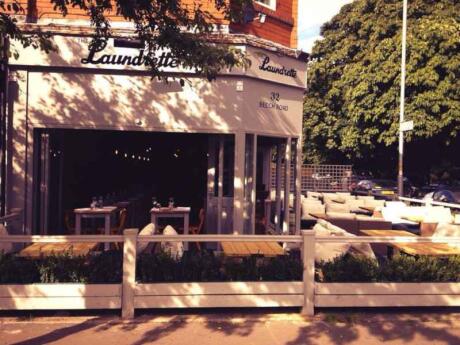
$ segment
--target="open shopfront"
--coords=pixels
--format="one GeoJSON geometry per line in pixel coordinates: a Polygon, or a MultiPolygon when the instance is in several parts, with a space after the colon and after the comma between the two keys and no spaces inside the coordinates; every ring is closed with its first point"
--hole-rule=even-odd
{"type": "Polygon", "coordinates": [[[173,196],[177,205],[190,206],[192,222],[202,207],[206,211],[205,233],[265,233],[269,230],[280,233],[298,232],[300,219],[299,209],[300,183],[299,177],[302,118],[302,99],[306,75],[306,64],[297,58],[294,51],[267,49],[254,41],[239,42],[238,48],[245,50],[252,63],[249,67],[222,73],[213,83],[180,69],[171,55],[160,53],[158,62],[171,79],[169,83],[151,79],[142,63],[142,53],[123,44],[126,40],[112,39],[102,52],[87,52],[87,37],[56,35],[55,39],[60,51],[47,55],[32,49],[20,49],[19,60],[11,61],[10,69],[7,142],[8,146],[6,204],[8,210],[21,210],[22,224],[15,233],[56,234],[65,233],[66,213],[74,208],[89,206],[92,198],[103,194],[105,199],[138,196],[142,199],[130,226],[141,227],[147,222],[153,196],[163,203],[173,196]],[[275,185],[271,183],[271,167],[276,164],[275,185]]]}

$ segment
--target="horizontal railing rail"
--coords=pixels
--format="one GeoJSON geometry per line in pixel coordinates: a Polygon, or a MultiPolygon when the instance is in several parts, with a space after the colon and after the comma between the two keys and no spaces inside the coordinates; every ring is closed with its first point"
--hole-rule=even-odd
{"type": "Polygon", "coordinates": [[[120,235],[70,235],[66,236],[52,235],[5,235],[0,237],[0,242],[21,243],[58,243],[99,242],[124,242],[124,236],[120,235]]]}
{"type": "MultiPolygon", "coordinates": [[[[148,235],[141,235],[137,237],[137,242],[141,243],[152,242],[265,242],[270,241],[274,242],[297,243],[303,243],[302,235],[148,235]]],[[[460,244],[460,237],[439,237],[407,236],[329,236],[323,237],[319,236],[315,236],[315,241],[321,243],[439,243],[460,244]]],[[[90,242],[124,242],[124,235],[73,235],[65,236],[43,235],[5,235],[0,237],[0,242],[5,243],[67,243],[90,242]]]]}
{"type": "Polygon", "coordinates": [[[302,235],[156,235],[142,236],[142,235],[137,238],[137,242],[161,242],[165,241],[178,242],[263,242],[270,241],[277,242],[300,243],[302,242],[302,235]]]}
{"type": "Polygon", "coordinates": [[[20,219],[21,214],[16,212],[14,213],[7,214],[1,217],[0,218],[0,223],[7,222],[15,221],[20,219]]]}
{"type": "Polygon", "coordinates": [[[423,204],[429,205],[444,206],[451,208],[453,208],[460,209],[460,204],[457,204],[442,202],[429,199],[430,200],[426,200],[411,198],[403,197],[399,197],[399,200],[404,201],[423,204]]]}
{"type": "Polygon", "coordinates": [[[440,237],[408,236],[358,236],[354,237],[344,236],[330,236],[328,237],[315,237],[315,241],[321,243],[391,243],[439,243],[460,244],[460,237],[440,237]]]}

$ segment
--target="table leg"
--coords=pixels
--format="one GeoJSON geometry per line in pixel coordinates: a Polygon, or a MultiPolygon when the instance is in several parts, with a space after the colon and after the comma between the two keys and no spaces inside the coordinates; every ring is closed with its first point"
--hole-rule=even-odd
{"type": "MultiPolygon", "coordinates": [[[[105,215],[105,235],[110,235],[110,227],[111,223],[110,221],[111,219],[110,214],[106,214],[108,215],[105,215]]],[[[110,243],[104,243],[104,248],[105,250],[109,250],[110,243]]]]}
{"type": "Polygon", "coordinates": [[[153,225],[153,233],[156,234],[157,234],[158,228],[157,220],[157,216],[155,214],[151,214],[151,222],[153,225]]]}
{"type": "Polygon", "coordinates": [[[77,235],[81,235],[81,214],[78,214],[77,212],[76,216],[75,229],[75,234],[77,235]]]}
{"type": "MultiPolygon", "coordinates": [[[[187,212],[184,217],[184,235],[188,235],[189,233],[189,215],[187,212]]],[[[187,250],[189,249],[189,242],[185,242],[184,245],[184,249],[187,250]]]]}

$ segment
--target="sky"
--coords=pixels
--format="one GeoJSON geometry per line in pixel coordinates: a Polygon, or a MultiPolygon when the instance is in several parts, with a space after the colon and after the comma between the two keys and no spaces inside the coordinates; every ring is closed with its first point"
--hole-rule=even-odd
{"type": "Polygon", "coordinates": [[[319,32],[321,25],[331,19],[334,15],[338,13],[340,9],[343,5],[351,2],[353,0],[299,0],[299,44],[298,48],[308,52],[310,52],[314,42],[320,38],[319,32]]]}

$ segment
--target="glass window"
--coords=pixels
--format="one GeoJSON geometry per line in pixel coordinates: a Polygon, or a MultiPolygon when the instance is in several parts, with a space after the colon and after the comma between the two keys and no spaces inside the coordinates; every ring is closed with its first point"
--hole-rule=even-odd
{"type": "Polygon", "coordinates": [[[276,0],[256,0],[256,3],[258,3],[267,7],[268,7],[273,10],[276,10],[276,0]]]}

